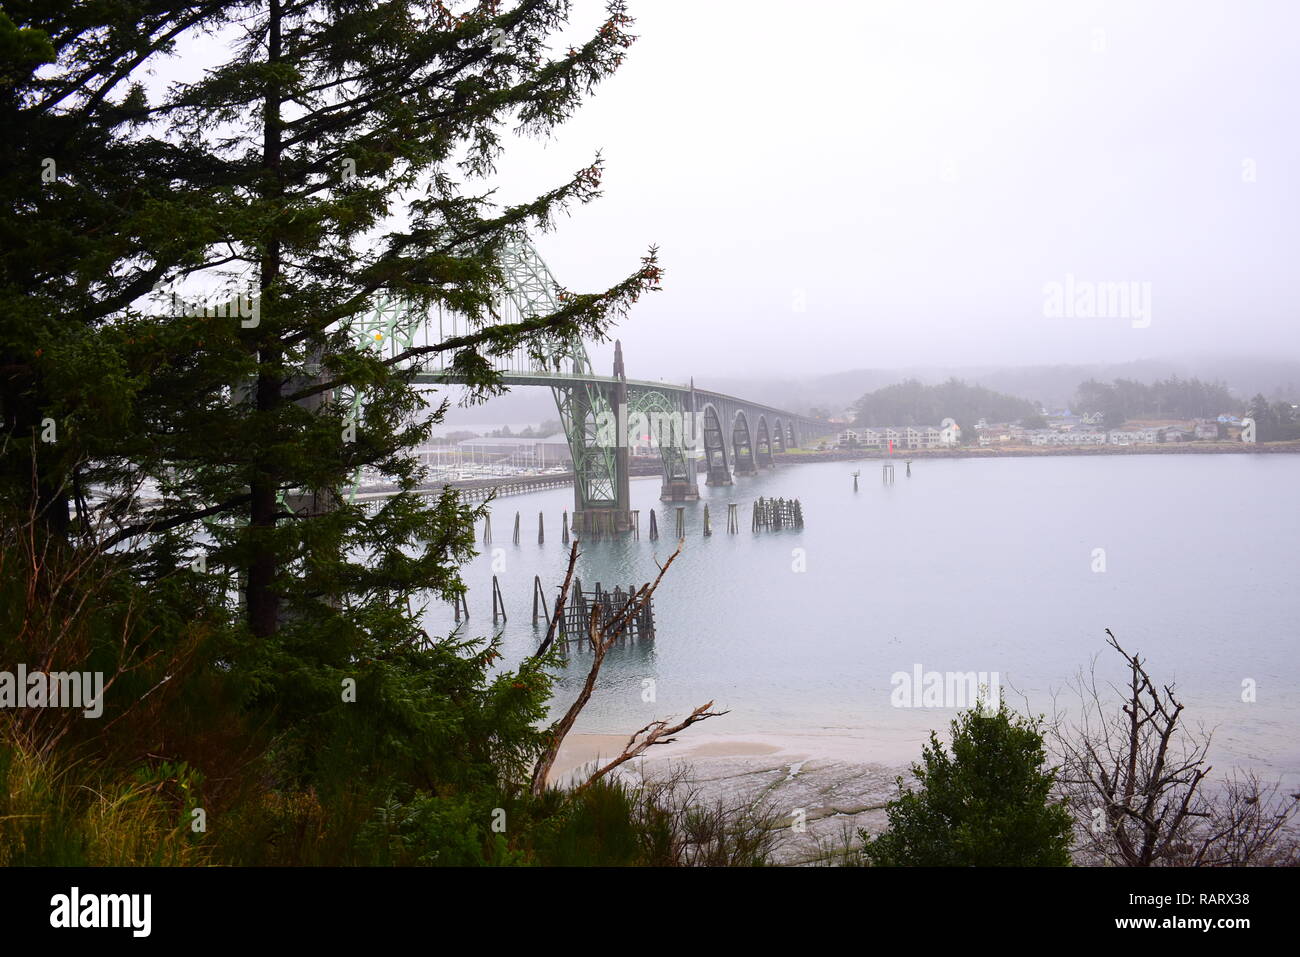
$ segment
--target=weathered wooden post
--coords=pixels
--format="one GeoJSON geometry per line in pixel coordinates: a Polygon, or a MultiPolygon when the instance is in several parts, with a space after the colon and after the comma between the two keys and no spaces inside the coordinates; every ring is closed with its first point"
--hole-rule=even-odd
{"type": "Polygon", "coordinates": [[[568,513],[566,508],[563,513],[561,526],[562,530],[561,540],[563,544],[570,544],[568,513]]]}
{"type": "Polygon", "coordinates": [[[906,468],[906,477],[910,477],[911,473],[911,460],[906,460],[905,464],[906,468]]]}
{"type": "Polygon", "coordinates": [[[859,486],[858,479],[861,471],[855,471],[852,473],[853,481],[853,490],[855,493],[859,491],[859,486]]]}
{"type": "Polygon", "coordinates": [[[492,579],[493,622],[494,628],[498,622],[498,612],[502,621],[504,623],[506,619],[503,597],[500,590],[498,580],[495,574],[492,579]]]}
{"type": "Polygon", "coordinates": [[[539,510],[538,539],[538,544],[544,544],[544,513],[539,510]]]}
{"type": "Polygon", "coordinates": [[[709,507],[707,502],[704,507],[703,518],[703,535],[709,538],[712,534],[709,507]]]}
{"type": "Polygon", "coordinates": [[[520,512],[517,511],[514,523],[513,544],[517,546],[520,544],[520,529],[521,519],[520,512]]]}
{"type": "Polygon", "coordinates": [[[677,528],[677,539],[680,541],[684,540],[684,506],[676,506],[677,528]]]}
{"type": "Polygon", "coordinates": [[[733,502],[728,504],[728,533],[733,534],[738,533],[738,504],[733,502]]]}
{"type": "Polygon", "coordinates": [[[485,520],[483,536],[483,544],[491,544],[492,539],[491,528],[490,512],[485,515],[485,520]]]}
{"type": "Polygon", "coordinates": [[[658,540],[659,536],[655,509],[652,508],[650,512],[649,529],[649,537],[651,541],[658,540]]]}
{"type": "Polygon", "coordinates": [[[639,510],[631,510],[632,525],[634,536],[634,540],[639,540],[639,510]]]}
{"type": "Polygon", "coordinates": [[[540,576],[535,576],[534,582],[533,601],[533,613],[532,622],[535,627],[538,623],[539,607],[545,621],[549,622],[550,618],[550,614],[546,606],[546,601],[544,591],[540,581],[540,576]]]}

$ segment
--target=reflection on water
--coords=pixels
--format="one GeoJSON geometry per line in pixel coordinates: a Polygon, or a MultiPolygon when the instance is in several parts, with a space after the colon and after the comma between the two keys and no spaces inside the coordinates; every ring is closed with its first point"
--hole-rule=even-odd
{"type": "MultiPolygon", "coordinates": [[[[1297,660],[1300,598],[1297,594],[1300,457],[1287,455],[1152,456],[915,460],[911,476],[883,486],[878,462],[787,465],[718,490],[701,487],[702,501],[686,506],[686,546],[655,597],[657,637],[613,649],[578,730],[629,733],[656,717],[679,715],[711,699],[731,713],[708,723],[709,732],[839,732],[863,738],[863,760],[910,758],[931,728],[945,728],[953,710],[891,707],[891,675],[914,670],[997,672],[1012,702],[1050,713],[1053,693],[1096,655],[1102,678],[1119,680],[1118,658],[1102,643],[1108,626],[1127,649],[1141,651],[1158,681],[1176,681],[1189,715],[1216,729],[1215,761],[1259,766],[1275,774],[1300,772],[1300,664],[1297,660]],[[750,504],[759,496],[799,497],[807,525],[800,531],[749,532],[750,504]],[[742,534],[726,534],[726,506],[739,502],[742,534]],[[703,504],[711,505],[714,535],[702,537],[703,504]],[[1242,682],[1257,682],[1257,701],[1242,702],[1242,682]],[[850,472],[863,470],[856,495],[850,472]]],[[[510,618],[503,629],[505,658],[515,662],[535,647],[545,629],[531,626],[532,578],[539,574],[552,602],[568,558],[558,530],[561,511],[573,507],[570,489],[505,498],[494,504],[494,543],[466,567],[472,633],[491,632],[491,578],[495,559],[510,618]],[[523,513],[521,545],[510,542],[515,511],[523,513]],[[547,542],[536,544],[537,511],[545,514],[547,542]]],[[[584,543],[576,573],[587,588],[648,582],[675,546],[673,508],[657,501],[658,479],[633,479],[633,507],[641,509],[641,537],[584,543]],[[649,509],[657,508],[663,539],[648,541],[649,509]]],[[[559,683],[558,703],[565,707],[585,676],[590,655],[577,650],[559,683]]],[[[451,607],[438,604],[427,611],[430,633],[446,633],[452,626],[451,607]]]]}

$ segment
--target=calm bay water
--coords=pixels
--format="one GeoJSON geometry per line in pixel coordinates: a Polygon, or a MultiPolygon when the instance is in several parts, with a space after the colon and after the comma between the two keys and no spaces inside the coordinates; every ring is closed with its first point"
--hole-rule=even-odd
{"type": "MultiPolygon", "coordinates": [[[[612,650],[578,731],[629,733],[657,717],[680,715],[709,700],[731,713],[701,725],[711,733],[831,734],[860,742],[862,761],[911,761],[931,728],[946,729],[955,709],[893,707],[891,676],[900,671],[996,672],[1010,702],[1042,712],[1075,701],[1065,684],[1096,655],[1101,679],[1122,680],[1119,657],[1103,644],[1108,626],[1128,651],[1141,651],[1156,681],[1175,682],[1189,718],[1215,730],[1215,766],[1244,765],[1300,783],[1300,455],[1123,456],[916,460],[909,479],[899,459],[893,486],[882,485],[879,461],[785,465],[720,490],[701,487],[701,502],[686,506],[686,546],[655,596],[657,638],[612,650]],[[750,504],[759,496],[799,497],[804,507],[805,529],[750,533],[750,504]],[[726,534],[726,505],[738,502],[743,532],[726,534]],[[715,534],[701,535],[704,503],[709,503],[715,534]],[[1243,680],[1256,682],[1256,701],[1242,702],[1243,680]],[[1105,572],[1096,571],[1095,548],[1105,550],[1105,572]],[[655,701],[643,701],[646,678],[653,680],[655,701]],[[852,470],[861,469],[860,492],[852,492],[852,470]]],[[[494,542],[462,571],[470,590],[470,635],[491,632],[491,579],[495,557],[510,619],[503,629],[505,659],[512,665],[535,647],[543,630],[531,626],[531,586],[538,574],[552,600],[568,559],[558,528],[562,509],[573,507],[570,489],[500,499],[493,507],[494,542]],[[515,511],[522,513],[521,545],[510,542],[515,511]],[[536,544],[538,510],[545,513],[547,542],[536,544]]],[[[632,480],[633,507],[641,509],[641,539],[584,543],[577,572],[587,587],[649,581],[673,548],[674,512],[658,501],[659,479],[632,480]],[[658,510],[662,539],[648,541],[649,509],[658,510]]],[[[567,707],[587,670],[589,653],[576,651],[558,686],[558,701],[567,707]]],[[[452,629],[451,607],[437,604],[426,615],[431,634],[452,629]]]]}

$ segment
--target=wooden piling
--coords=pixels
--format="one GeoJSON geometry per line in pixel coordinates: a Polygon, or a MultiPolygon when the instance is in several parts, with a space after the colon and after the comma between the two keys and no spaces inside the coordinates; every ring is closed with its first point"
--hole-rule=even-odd
{"type": "Polygon", "coordinates": [[[485,514],[485,520],[483,536],[483,544],[491,544],[492,538],[490,513],[485,514]]]}
{"type": "MultiPolygon", "coordinates": [[[[630,583],[625,590],[622,585],[606,591],[598,581],[593,592],[584,591],[581,580],[575,578],[574,584],[562,613],[557,609],[557,624],[561,647],[566,649],[570,641],[580,646],[587,643],[590,622],[594,613],[599,625],[606,625],[626,611],[628,604],[634,600],[640,589],[630,583]]],[[[654,621],[652,599],[647,598],[627,621],[620,640],[629,641],[654,638],[654,621]]]]}
{"type": "Polygon", "coordinates": [[[520,536],[521,516],[518,510],[515,515],[513,538],[513,544],[517,546],[520,544],[520,536]]]}
{"type": "Polygon", "coordinates": [[[570,541],[568,514],[566,509],[563,513],[561,528],[562,528],[561,538],[562,544],[568,545],[570,541]]]}
{"type": "Polygon", "coordinates": [[[649,527],[649,539],[652,541],[658,540],[659,536],[655,509],[652,508],[650,512],[649,527]]]}
{"type": "Polygon", "coordinates": [[[639,515],[639,510],[631,510],[632,528],[634,536],[634,540],[639,540],[639,524],[640,520],[639,515]]]}
{"type": "Polygon", "coordinates": [[[533,605],[532,622],[535,627],[538,623],[539,615],[539,608],[544,621],[549,623],[550,615],[546,602],[545,594],[539,576],[535,576],[533,594],[533,605]]]}
{"type": "Polygon", "coordinates": [[[492,579],[493,622],[494,628],[498,622],[498,612],[500,615],[501,622],[504,623],[507,618],[504,606],[504,601],[496,574],[492,579]]]}
{"type": "Polygon", "coordinates": [[[787,500],[783,498],[767,499],[761,497],[753,504],[751,529],[756,532],[762,529],[780,530],[784,528],[802,529],[803,524],[802,504],[796,499],[787,500]]]}
{"type": "Polygon", "coordinates": [[[676,506],[677,526],[677,538],[680,542],[684,540],[684,506],[676,506]]]}
{"type": "Polygon", "coordinates": [[[709,538],[712,534],[710,515],[708,504],[705,503],[703,515],[703,535],[709,538]]]}
{"type": "Polygon", "coordinates": [[[728,533],[733,534],[738,533],[739,526],[738,511],[737,503],[728,503],[728,533]]]}
{"type": "Polygon", "coordinates": [[[538,525],[538,545],[544,544],[544,540],[545,536],[544,531],[544,513],[539,510],[538,525]]]}

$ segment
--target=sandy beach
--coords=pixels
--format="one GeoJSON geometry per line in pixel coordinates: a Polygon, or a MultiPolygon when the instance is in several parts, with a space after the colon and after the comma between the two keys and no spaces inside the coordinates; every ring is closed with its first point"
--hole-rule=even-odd
{"type": "MultiPolygon", "coordinates": [[[[855,835],[859,827],[875,834],[885,826],[884,803],[896,794],[895,779],[919,752],[919,748],[902,758],[897,742],[868,742],[863,736],[825,732],[797,733],[685,734],[620,767],[619,775],[631,783],[657,778],[685,766],[702,799],[723,801],[732,805],[769,805],[779,816],[777,824],[781,831],[776,856],[783,864],[813,863],[847,834],[855,835]],[[865,753],[888,753],[879,760],[864,760],[865,753]]],[[[627,742],[626,735],[571,733],[560,750],[550,780],[561,785],[576,783],[620,753],[627,742]]]]}

